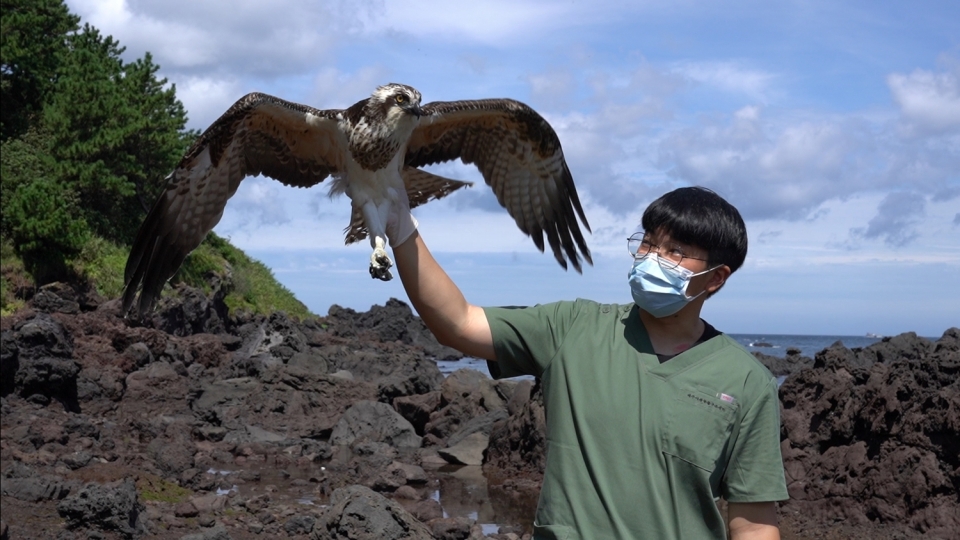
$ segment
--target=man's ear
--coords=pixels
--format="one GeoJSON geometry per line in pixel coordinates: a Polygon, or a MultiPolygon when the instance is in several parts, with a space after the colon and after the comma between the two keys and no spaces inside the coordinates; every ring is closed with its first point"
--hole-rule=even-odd
{"type": "Polygon", "coordinates": [[[712,295],[721,288],[732,273],[731,269],[726,265],[722,265],[713,271],[705,287],[705,289],[708,295],[712,295]]]}

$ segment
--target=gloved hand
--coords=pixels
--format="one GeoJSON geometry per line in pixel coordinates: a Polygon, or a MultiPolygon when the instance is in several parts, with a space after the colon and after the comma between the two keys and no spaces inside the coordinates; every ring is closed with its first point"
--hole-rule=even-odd
{"type": "Polygon", "coordinates": [[[392,247],[396,247],[403,243],[417,230],[418,222],[413,216],[410,209],[409,202],[406,191],[397,195],[389,213],[385,229],[389,242],[392,247]]]}

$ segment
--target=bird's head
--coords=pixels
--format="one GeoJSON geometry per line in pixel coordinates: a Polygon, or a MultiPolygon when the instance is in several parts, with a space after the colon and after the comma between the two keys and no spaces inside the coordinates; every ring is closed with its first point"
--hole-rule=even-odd
{"type": "Polygon", "coordinates": [[[397,126],[407,123],[416,125],[422,113],[420,105],[421,101],[421,94],[415,89],[406,85],[395,83],[391,83],[377,88],[372,95],[368,103],[382,115],[390,125],[397,126]]]}

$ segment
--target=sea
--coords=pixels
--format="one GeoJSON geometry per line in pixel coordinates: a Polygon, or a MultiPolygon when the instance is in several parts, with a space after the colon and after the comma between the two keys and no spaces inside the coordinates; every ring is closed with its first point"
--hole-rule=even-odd
{"type": "Polygon", "coordinates": [[[850,349],[866,347],[882,340],[883,336],[872,335],[868,336],[791,335],[749,334],[729,334],[729,336],[745,347],[749,352],[759,352],[772,356],[785,357],[788,349],[793,348],[799,349],[801,355],[813,358],[816,353],[839,341],[845,346],[850,349]]]}
{"type": "MultiPolygon", "coordinates": [[[[788,349],[795,348],[799,350],[801,355],[813,358],[816,353],[839,341],[849,349],[866,347],[882,340],[883,336],[872,335],[868,336],[805,335],[744,334],[728,334],[750,352],[759,352],[770,356],[785,357],[788,349]]],[[[466,357],[458,361],[438,361],[439,370],[446,376],[458,369],[473,369],[481,372],[489,376],[486,361],[470,357],[466,357]]],[[[927,338],[933,340],[938,338],[927,338]]]]}

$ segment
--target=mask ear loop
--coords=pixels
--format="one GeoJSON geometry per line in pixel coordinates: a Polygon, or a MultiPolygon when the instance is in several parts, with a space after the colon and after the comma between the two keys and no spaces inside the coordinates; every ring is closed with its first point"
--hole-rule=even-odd
{"type": "Polygon", "coordinates": [[[701,272],[694,274],[694,276],[702,275],[709,272],[717,269],[725,265],[723,264],[719,264],[715,266],[701,272]]]}
{"type": "Polygon", "coordinates": [[[706,289],[705,289],[696,295],[692,297],[687,295],[686,289],[689,285],[691,279],[698,276],[703,275],[724,266],[723,264],[719,264],[714,267],[705,270],[697,273],[691,274],[688,278],[683,292],[685,299],[686,297],[689,302],[697,298],[706,292],[706,289]]]}

